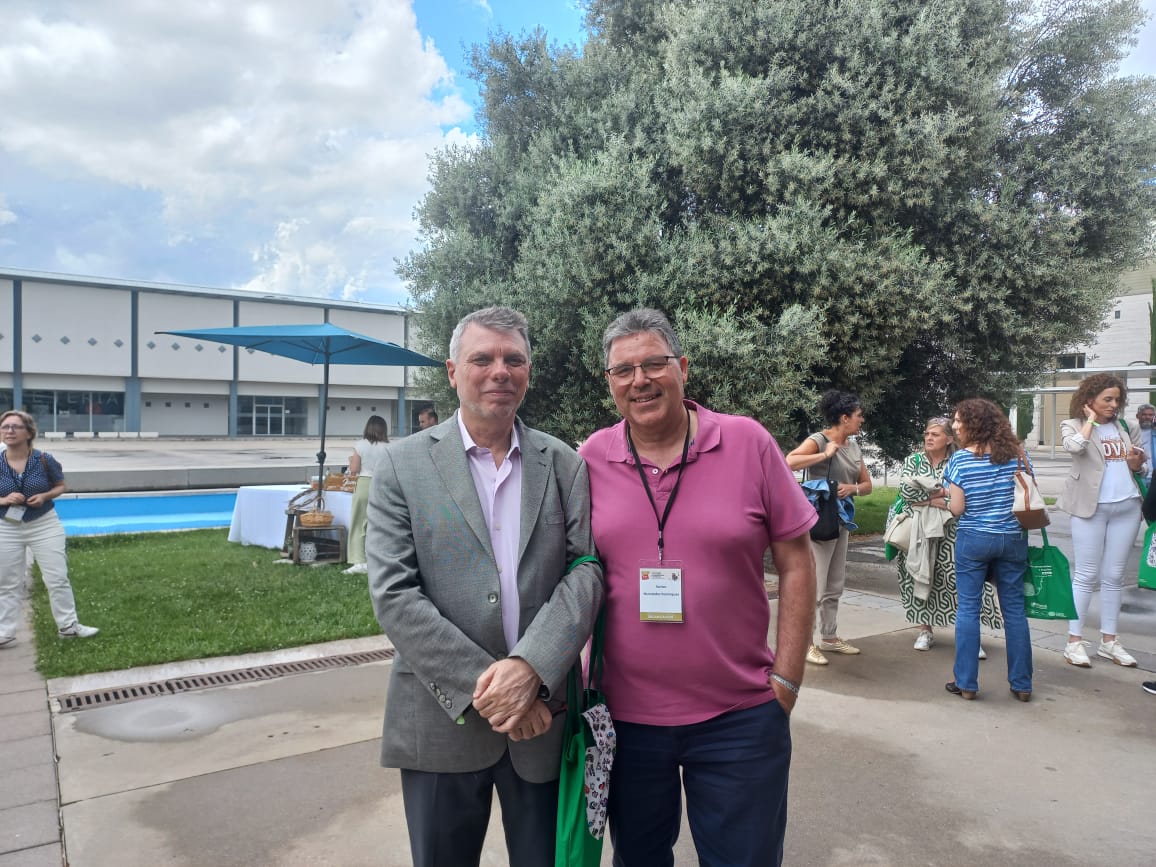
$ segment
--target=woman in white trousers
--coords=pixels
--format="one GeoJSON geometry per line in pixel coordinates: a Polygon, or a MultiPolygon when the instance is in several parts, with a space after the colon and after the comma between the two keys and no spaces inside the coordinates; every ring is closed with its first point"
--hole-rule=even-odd
{"type": "Polygon", "coordinates": [[[31,447],[37,431],[32,415],[14,410],[0,415],[0,438],[6,448],[0,458],[0,648],[14,643],[23,600],[27,570],[26,551],[39,564],[60,638],[91,637],[100,630],[78,623],[73,591],[68,576],[64,529],[52,501],[66,490],[62,468],[55,458],[31,447]]]}
{"type": "Polygon", "coordinates": [[[1140,491],[1134,476],[1146,460],[1139,443],[1139,430],[1129,430],[1119,417],[1127,395],[1125,383],[1111,374],[1095,374],[1084,379],[1073,396],[1070,411],[1072,418],[1061,423],[1062,447],[1072,456],[1072,467],[1057,506],[1070,514],[1075,559],[1072,583],[1078,618],[1070,622],[1064,657],[1069,664],[1084,668],[1092,667],[1082,635],[1083,622],[1098,581],[1100,585],[1100,623],[1102,638],[1096,655],[1121,666],[1135,667],[1137,662],[1125,649],[1117,636],[1126,561],[1134,543],[1141,519],[1140,491]]]}

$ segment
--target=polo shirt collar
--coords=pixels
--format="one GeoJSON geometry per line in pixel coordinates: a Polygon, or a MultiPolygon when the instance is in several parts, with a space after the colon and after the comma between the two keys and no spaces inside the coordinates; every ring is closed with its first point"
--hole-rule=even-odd
{"type": "MultiPolygon", "coordinates": [[[[695,461],[698,453],[710,451],[718,446],[721,440],[721,430],[717,415],[689,399],[683,399],[684,406],[698,414],[698,428],[696,434],[690,445],[687,462],[695,461]]],[[[626,437],[626,422],[624,418],[613,428],[613,435],[607,445],[606,460],[612,463],[634,463],[626,437]]]]}

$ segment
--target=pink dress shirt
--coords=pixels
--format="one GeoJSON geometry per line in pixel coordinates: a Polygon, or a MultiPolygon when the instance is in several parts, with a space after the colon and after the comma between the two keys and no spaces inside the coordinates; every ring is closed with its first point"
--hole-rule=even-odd
{"type": "Polygon", "coordinates": [[[504,634],[508,650],[514,647],[519,637],[520,623],[520,600],[517,579],[519,559],[521,504],[521,480],[522,476],[520,447],[516,429],[512,429],[510,446],[500,466],[495,466],[492,450],[477,445],[466,428],[459,412],[457,418],[471,472],[486,523],[499,574],[500,598],[504,634]]]}

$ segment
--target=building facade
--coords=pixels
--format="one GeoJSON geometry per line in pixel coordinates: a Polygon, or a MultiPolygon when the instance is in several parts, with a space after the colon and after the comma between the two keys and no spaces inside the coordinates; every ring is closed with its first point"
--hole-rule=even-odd
{"type": "MultiPolygon", "coordinates": [[[[35,416],[40,432],[86,436],[152,433],[165,436],[244,437],[313,436],[318,433],[322,368],[252,350],[158,333],[168,330],[238,326],[331,323],[369,336],[409,346],[411,315],[400,307],[215,289],[115,281],[0,269],[0,406],[22,408],[35,416]]],[[[336,436],[358,436],[371,414],[384,416],[393,435],[415,429],[417,412],[429,404],[407,391],[408,368],[332,364],[330,370],[327,433],[336,436]]]]}

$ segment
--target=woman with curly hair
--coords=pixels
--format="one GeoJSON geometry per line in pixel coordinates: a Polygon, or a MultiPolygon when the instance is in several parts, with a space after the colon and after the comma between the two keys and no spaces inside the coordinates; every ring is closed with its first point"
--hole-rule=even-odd
{"type": "Polygon", "coordinates": [[[1082,637],[1083,624],[1098,577],[1101,585],[1100,622],[1102,638],[1096,654],[1119,665],[1133,667],[1138,663],[1118,641],[1117,630],[1123,587],[1123,572],[1138,530],[1141,516],[1139,487],[1133,475],[1141,469],[1145,459],[1138,430],[1130,430],[1118,416],[1128,394],[1123,380],[1109,374],[1093,374],[1082,381],[1071,399],[1070,418],[1061,424],[1062,447],[1072,456],[1072,467],[1057,506],[1071,515],[1071,529],[1074,549],[1073,590],[1078,619],[1071,621],[1064,657],[1069,664],[1085,668],[1092,667],[1082,637]]]}
{"type": "Polygon", "coordinates": [[[946,684],[946,691],[966,699],[974,699],[978,690],[978,656],[981,603],[985,578],[993,576],[1004,622],[1009,684],[1014,698],[1027,702],[1032,696],[1032,652],[1023,591],[1023,578],[1027,568],[1027,538],[1013,514],[1015,475],[1022,449],[1003,411],[989,400],[974,398],[961,401],[956,408],[952,426],[960,447],[949,460],[943,476],[948,483],[949,510],[959,518],[956,535],[955,562],[958,605],[955,632],[954,680],[946,684]]]}
{"type": "MultiPolygon", "coordinates": [[[[933,626],[949,626],[956,622],[957,598],[954,555],[956,522],[949,517],[943,524],[943,537],[929,541],[925,566],[909,561],[908,554],[900,550],[896,555],[900,596],[908,622],[920,626],[913,649],[927,652],[934,644],[933,626]],[[916,577],[929,568],[931,572],[920,581],[916,577]]],[[[924,448],[909,455],[903,464],[895,510],[896,515],[906,513],[909,520],[915,521],[920,511],[936,510],[936,514],[946,515],[949,508],[943,477],[948,461],[957,448],[950,419],[940,416],[928,420],[924,433],[924,448]]],[[[981,623],[991,629],[1002,629],[1002,620],[996,608],[994,588],[985,582],[981,616],[981,623]]],[[[981,645],[978,653],[980,660],[987,657],[981,645]]]]}

